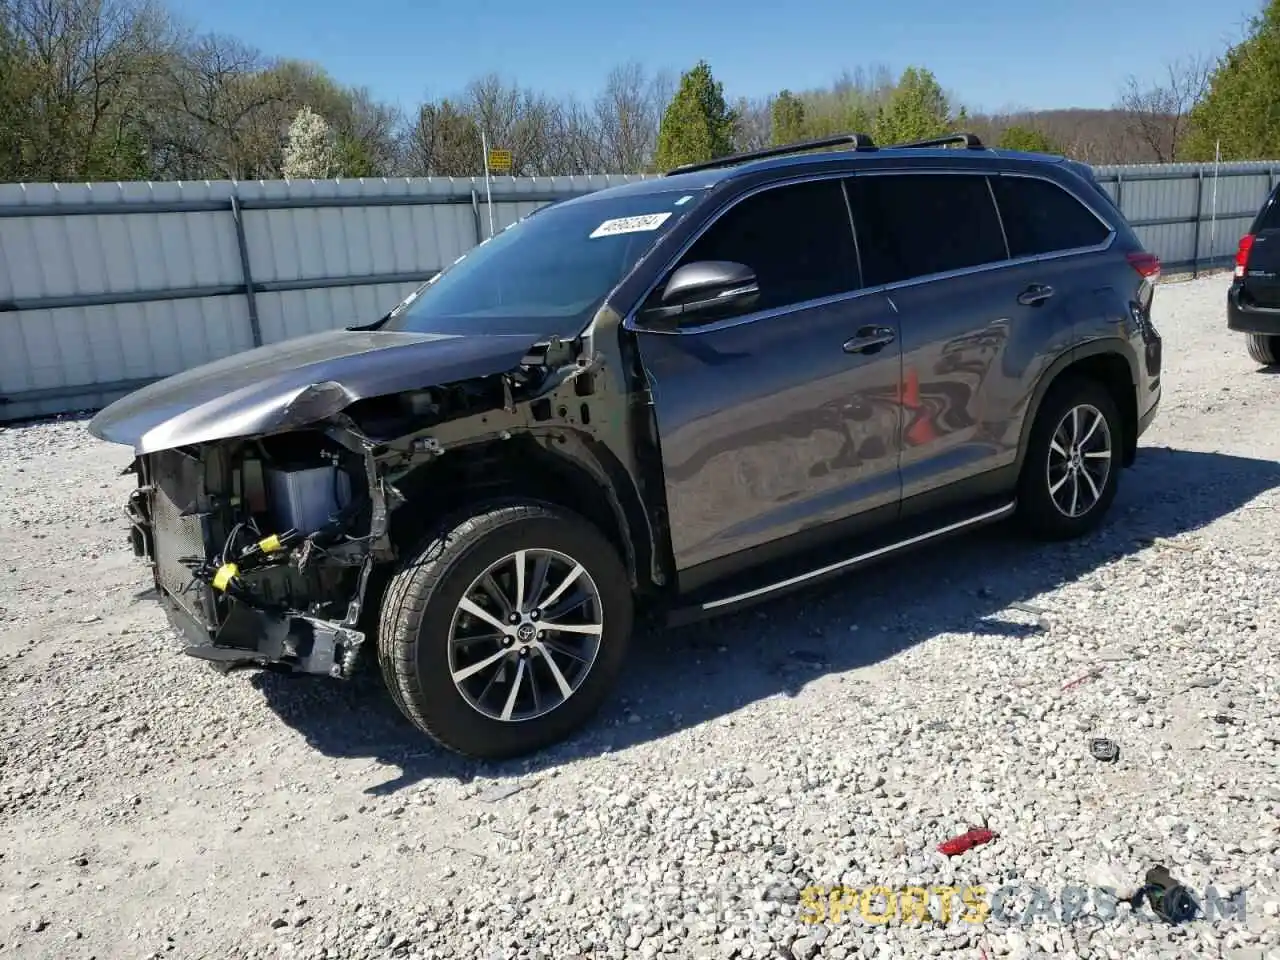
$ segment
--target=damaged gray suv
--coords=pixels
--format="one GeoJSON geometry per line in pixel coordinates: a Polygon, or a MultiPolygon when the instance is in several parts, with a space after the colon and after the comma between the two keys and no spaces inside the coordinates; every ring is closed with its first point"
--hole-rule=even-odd
{"type": "Polygon", "coordinates": [[[899,552],[1004,519],[1047,539],[1081,536],[1102,521],[1160,399],[1161,342],[1150,313],[1159,266],[1082,163],[986,148],[972,134],[886,147],[854,134],[722,159],[548,206],[478,246],[375,322],[258,348],[160,381],[114,403],[91,422],[96,437],[133,446],[138,484],[129,501],[134,551],[151,562],[158,594],[196,657],[345,678],[371,655],[404,716],[448,748],[482,758],[519,755],[561,740],[588,721],[616,682],[638,617],[678,622],[737,609],[899,552]]]}

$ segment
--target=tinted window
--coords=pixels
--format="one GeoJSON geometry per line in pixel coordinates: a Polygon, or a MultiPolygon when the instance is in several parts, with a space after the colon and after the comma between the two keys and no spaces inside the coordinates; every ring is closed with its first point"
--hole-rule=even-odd
{"type": "Polygon", "coordinates": [[[865,283],[870,286],[1005,260],[1006,250],[998,217],[984,176],[964,174],[859,175],[848,180],[865,283]]]}
{"type": "Polygon", "coordinates": [[[745,264],[755,270],[761,294],[751,311],[766,310],[858,289],[856,253],[846,204],[840,181],[832,179],[769,189],[743,200],[721,216],[680,261],[725,260],[745,264]]]}
{"type": "Polygon", "coordinates": [[[604,299],[641,256],[693,206],[695,197],[687,190],[594,198],[545,208],[477,246],[423,288],[382,329],[451,334],[481,333],[577,336],[604,299]]]}
{"type": "Polygon", "coordinates": [[[1012,257],[1019,257],[1094,246],[1105,240],[1110,230],[1096,216],[1066,190],[1043,179],[1012,176],[997,176],[992,180],[1012,257]]]}
{"type": "Polygon", "coordinates": [[[1280,188],[1267,199],[1255,222],[1250,231],[1254,234],[1280,229],[1280,188]]]}

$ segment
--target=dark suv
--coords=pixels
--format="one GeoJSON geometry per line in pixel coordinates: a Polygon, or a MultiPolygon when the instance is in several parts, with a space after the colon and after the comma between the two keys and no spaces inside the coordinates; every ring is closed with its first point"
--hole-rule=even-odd
{"type": "Polygon", "coordinates": [[[1280,184],[1276,185],[1256,216],[1248,232],[1240,239],[1235,259],[1234,277],[1227,296],[1228,329],[1247,334],[1247,347],[1250,358],[1264,366],[1280,364],[1280,184]]]}
{"type": "Polygon", "coordinates": [[[145,387],[97,415],[94,435],[134,446],[139,485],[129,502],[134,550],[151,561],[158,593],[198,658],[347,677],[369,638],[394,701],[413,723],[451,749],[488,758],[524,753],[561,739],[587,721],[616,679],[638,614],[677,622],[740,608],[894,553],[1008,518],[1044,538],[1077,537],[1100,523],[1160,399],[1161,339],[1150,316],[1158,265],[1084,166],[1061,158],[987,149],[971,134],[885,148],[854,134],[728,158],[547,206],[474,249],[375,322],[255,349],[145,387]]]}

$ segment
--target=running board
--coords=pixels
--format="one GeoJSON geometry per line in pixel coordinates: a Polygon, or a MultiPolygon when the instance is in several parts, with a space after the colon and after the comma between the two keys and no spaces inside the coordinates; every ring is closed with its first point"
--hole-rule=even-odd
{"type": "Polygon", "coordinates": [[[911,537],[861,552],[854,555],[781,580],[719,598],[672,609],[667,616],[668,626],[679,626],[779,597],[792,591],[816,584],[882,558],[943,538],[997,522],[1012,515],[1018,506],[1015,501],[955,522],[927,530],[911,537]]]}

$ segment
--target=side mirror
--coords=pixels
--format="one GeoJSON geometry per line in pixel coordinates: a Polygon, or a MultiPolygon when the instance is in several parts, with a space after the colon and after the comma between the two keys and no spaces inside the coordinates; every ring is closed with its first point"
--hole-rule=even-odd
{"type": "Polygon", "coordinates": [[[687,320],[702,320],[729,309],[741,310],[750,307],[759,297],[759,288],[754,270],[740,263],[725,261],[700,261],[683,265],[672,274],[664,288],[658,303],[643,310],[640,318],[645,321],[663,321],[677,325],[687,320]]]}

